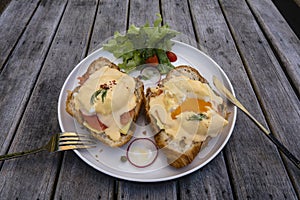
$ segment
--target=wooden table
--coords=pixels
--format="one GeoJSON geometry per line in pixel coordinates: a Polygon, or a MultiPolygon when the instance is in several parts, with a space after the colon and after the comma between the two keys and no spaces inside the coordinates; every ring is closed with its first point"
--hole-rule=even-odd
{"type": "MultiPolygon", "coordinates": [[[[164,23],[168,23],[172,28],[188,36],[191,40],[183,38],[181,40],[204,51],[220,65],[230,78],[238,98],[291,152],[300,158],[300,105],[299,101],[300,79],[300,42],[287,23],[270,0],[213,0],[165,1],[121,0],[116,1],[104,0],[41,0],[22,1],[12,0],[0,18],[0,154],[31,149],[39,146],[47,141],[51,133],[60,132],[57,110],[58,97],[63,84],[71,70],[101,42],[112,35],[116,31],[125,31],[130,24],[142,25],[148,20],[151,24],[156,17],[156,13],[161,13],[164,23]]],[[[155,183],[141,183],[122,180],[109,176],[94,169],[85,163],[73,151],[50,154],[46,152],[22,158],[0,162],[0,199],[300,199],[300,172],[262,133],[243,113],[239,111],[234,131],[227,145],[215,159],[199,170],[189,175],[174,180],[155,183]]]]}

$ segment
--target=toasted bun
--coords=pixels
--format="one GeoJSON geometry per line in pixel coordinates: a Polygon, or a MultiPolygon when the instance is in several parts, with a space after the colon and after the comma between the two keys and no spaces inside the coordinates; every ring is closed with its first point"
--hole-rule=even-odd
{"type": "MultiPolygon", "coordinates": [[[[121,146],[125,144],[132,138],[134,132],[135,131],[130,128],[126,135],[121,133],[121,137],[118,141],[113,140],[103,132],[101,133],[97,133],[85,126],[84,126],[95,138],[108,145],[112,147],[117,147],[121,146]]],[[[109,67],[114,69],[119,70],[118,66],[108,60],[108,59],[101,57],[96,60],[92,62],[85,73],[79,78],[80,82],[80,84],[83,84],[89,77],[92,74],[98,70],[105,66],[109,66],[109,67]]],[[[76,110],[75,107],[74,98],[74,94],[80,89],[81,85],[79,85],[72,91],[68,91],[68,94],[66,102],[66,111],[73,117],[79,122],[77,123],[83,124],[84,120],[81,113],[76,110]]],[[[136,96],[136,105],[134,109],[133,110],[133,119],[134,123],[136,121],[142,105],[144,101],[144,87],[142,82],[137,79],[133,79],[136,81],[136,87],[134,93],[136,96]]]]}
{"type": "Polygon", "coordinates": [[[206,79],[195,69],[189,66],[185,65],[181,65],[179,66],[178,66],[174,69],[169,72],[166,77],[165,80],[168,80],[175,77],[180,76],[185,76],[189,78],[190,79],[199,81],[203,83],[208,83],[206,79]]]}
{"type": "MultiPolygon", "coordinates": [[[[171,136],[166,133],[165,130],[159,128],[154,117],[151,116],[150,112],[150,99],[154,97],[159,95],[160,93],[159,91],[153,92],[148,87],[146,95],[146,109],[147,117],[155,133],[158,133],[154,137],[156,143],[160,149],[162,149],[166,156],[169,164],[170,165],[176,168],[180,168],[185,166],[191,163],[200,151],[203,142],[190,141],[183,141],[181,142],[173,140],[171,136]]],[[[169,80],[178,76],[185,76],[193,80],[197,80],[207,84],[207,80],[199,74],[197,70],[189,66],[182,65],[175,68],[168,73],[165,79],[163,79],[159,85],[161,88],[165,82],[169,80]]]]}

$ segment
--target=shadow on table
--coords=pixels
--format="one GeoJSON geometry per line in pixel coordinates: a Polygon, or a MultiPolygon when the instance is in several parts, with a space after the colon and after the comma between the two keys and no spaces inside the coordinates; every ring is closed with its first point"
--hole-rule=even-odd
{"type": "Polygon", "coordinates": [[[4,10],[10,2],[12,0],[1,0],[0,3],[0,16],[4,10]]]}
{"type": "Polygon", "coordinates": [[[300,38],[300,0],[283,0],[285,1],[279,0],[272,0],[275,5],[288,23],[289,25],[293,30],[294,31],[298,38],[300,38]]]}

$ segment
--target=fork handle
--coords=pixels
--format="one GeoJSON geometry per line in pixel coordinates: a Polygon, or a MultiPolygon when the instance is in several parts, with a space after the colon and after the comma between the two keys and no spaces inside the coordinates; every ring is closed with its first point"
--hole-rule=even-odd
{"type": "Polygon", "coordinates": [[[40,147],[40,148],[27,151],[12,153],[10,154],[0,155],[0,161],[2,161],[15,158],[25,156],[31,154],[33,154],[46,150],[45,147],[40,147]]]}

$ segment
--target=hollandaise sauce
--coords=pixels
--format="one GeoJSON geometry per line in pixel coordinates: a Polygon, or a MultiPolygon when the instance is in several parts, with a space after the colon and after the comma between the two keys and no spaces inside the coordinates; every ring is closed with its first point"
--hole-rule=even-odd
{"type": "Polygon", "coordinates": [[[74,95],[75,109],[81,113],[84,121],[82,124],[94,132],[99,133],[105,132],[105,134],[115,141],[119,140],[122,134],[126,134],[132,120],[132,111],[136,105],[136,97],[134,93],[136,85],[136,83],[134,79],[126,74],[106,66],[93,73],[89,77],[81,86],[76,95],[74,95]]]}
{"type": "Polygon", "coordinates": [[[223,103],[223,100],[212,91],[208,84],[198,81],[192,80],[184,76],[180,76],[166,81],[163,87],[158,89],[163,91],[158,95],[150,99],[150,113],[156,120],[156,122],[160,129],[164,129],[166,133],[176,139],[180,140],[184,139],[191,142],[196,141],[204,141],[208,136],[215,137],[221,131],[224,126],[228,123],[226,119],[217,112],[218,106],[223,103]]]}

